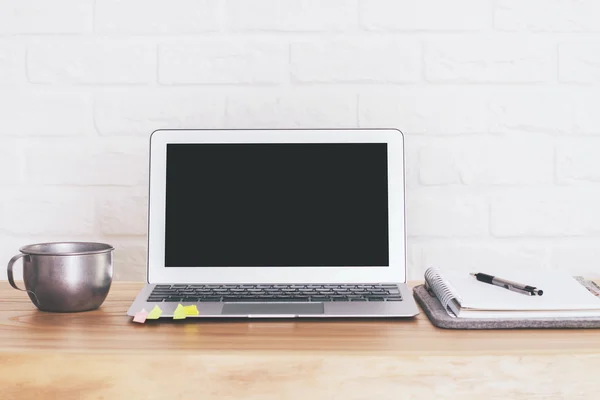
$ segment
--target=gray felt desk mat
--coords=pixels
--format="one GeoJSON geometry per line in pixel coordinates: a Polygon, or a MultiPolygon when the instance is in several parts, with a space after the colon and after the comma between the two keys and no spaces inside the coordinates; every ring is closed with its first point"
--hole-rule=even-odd
{"type": "Polygon", "coordinates": [[[567,328],[571,329],[594,328],[600,328],[600,318],[571,318],[517,319],[468,319],[452,317],[448,314],[436,297],[432,296],[422,284],[413,288],[413,294],[415,299],[434,326],[447,329],[465,329],[472,330],[495,329],[530,329],[567,328]]]}

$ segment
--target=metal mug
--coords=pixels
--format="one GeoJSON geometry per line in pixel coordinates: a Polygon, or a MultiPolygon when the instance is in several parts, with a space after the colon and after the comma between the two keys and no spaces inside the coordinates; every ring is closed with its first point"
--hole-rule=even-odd
{"type": "Polygon", "coordinates": [[[21,247],[18,254],[9,261],[7,269],[9,283],[13,288],[27,292],[31,300],[39,310],[54,312],[76,312],[92,310],[98,308],[104,301],[109,291],[112,282],[113,268],[113,247],[107,244],[88,242],[57,242],[34,244],[21,247]],[[23,258],[23,278],[25,289],[18,288],[13,277],[13,265],[19,258],[23,258]]]}

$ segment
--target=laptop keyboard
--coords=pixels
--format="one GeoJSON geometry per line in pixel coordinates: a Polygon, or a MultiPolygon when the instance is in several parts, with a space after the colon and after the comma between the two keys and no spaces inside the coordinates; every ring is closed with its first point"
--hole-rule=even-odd
{"type": "Polygon", "coordinates": [[[378,302],[387,301],[403,301],[397,285],[389,284],[326,285],[309,284],[305,285],[156,285],[149,297],[147,302],[295,302],[374,301],[378,302]]]}

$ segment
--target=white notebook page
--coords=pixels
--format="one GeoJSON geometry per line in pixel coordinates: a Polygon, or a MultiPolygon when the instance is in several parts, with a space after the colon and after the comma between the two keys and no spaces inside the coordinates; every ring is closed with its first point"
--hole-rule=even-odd
{"type": "Polygon", "coordinates": [[[564,310],[600,310],[600,300],[592,294],[567,273],[561,271],[532,269],[523,270],[507,269],[497,270],[487,269],[479,271],[471,271],[487,273],[501,278],[536,287],[544,291],[543,296],[529,296],[478,281],[472,276],[464,272],[441,272],[442,277],[452,285],[462,309],[497,311],[541,311],[564,310]]]}

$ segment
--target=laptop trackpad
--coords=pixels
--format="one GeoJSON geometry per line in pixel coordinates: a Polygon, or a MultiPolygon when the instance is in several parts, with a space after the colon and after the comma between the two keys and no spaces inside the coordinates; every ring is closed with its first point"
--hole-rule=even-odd
{"type": "Polygon", "coordinates": [[[319,314],[324,314],[324,307],[323,303],[308,303],[304,304],[292,303],[268,303],[264,304],[236,303],[225,303],[221,313],[223,315],[296,315],[319,314]]]}

